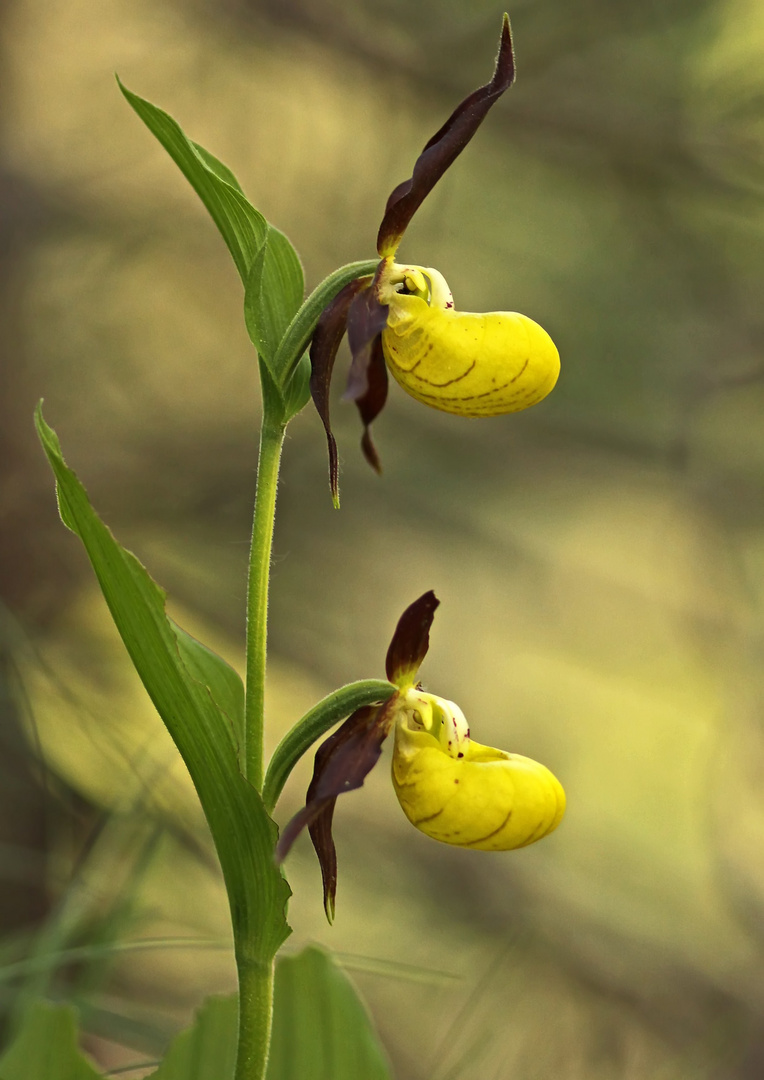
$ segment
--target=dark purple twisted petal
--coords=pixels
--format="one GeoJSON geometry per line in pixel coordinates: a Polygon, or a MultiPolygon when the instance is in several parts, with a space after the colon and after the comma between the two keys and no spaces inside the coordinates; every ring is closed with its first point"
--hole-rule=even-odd
{"type": "Polygon", "coordinates": [[[388,388],[388,376],[380,334],[371,343],[366,365],[361,372],[357,372],[355,362],[351,366],[345,398],[356,402],[364,428],[361,444],[364,455],[367,461],[378,474],[382,471],[380,460],[369,431],[369,426],[382,410],[387,400],[388,388]]]}
{"type": "Polygon", "coordinates": [[[328,445],[330,468],[330,485],[335,506],[339,506],[338,467],[337,446],[331,428],[329,394],[334,364],[339,346],[347,328],[348,313],[355,298],[365,290],[369,291],[372,278],[367,276],[353,280],[341,290],[327,306],[320,316],[313,335],[310,348],[311,374],[310,385],[311,395],[326,432],[328,445]]]}
{"type": "Polygon", "coordinates": [[[349,309],[347,320],[348,343],[352,354],[352,360],[344,399],[356,401],[364,426],[362,448],[365,458],[377,472],[381,472],[381,464],[367,427],[383,408],[387,398],[388,379],[381,341],[381,333],[387,323],[389,305],[380,303],[377,293],[377,283],[386,266],[383,260],[378,267],[372,287],[359,294],[353,299],[349,309]]]}
{"type": "Polygon", "coordinates": [[[405,610],[396,627],[386,656],[386,673],[389,680],[399,685],[404,681],[412,680],[423,660],[429,648],[429,633],[439,601],[431,589],[415,601],[405,610]]]}
{"type": "Polygon", "coordinates": [[[347,314],[347,324],[348,342],[352,356],[352,360],[347,389],[345,396],[355,400],[366,392],[367,384],[366,375],[370,359],[372,345],[386,326],[389,313],[389,305],[379,303],[376,285],[385,264],[381,262],[371,288],[365,290],[353,298],[347,314]]]}
{"type": "Polygon", "coordinates": [[[492,105],[511,85],[515,77],[515,65],[509,18],[505,13],[500,44],[494,74],[490,82],[477,89],[461,102],[446,122],[427,143],[415,164],[412,177],[398,185],[390,195],[378,234],[377,249],[381,257],[393,254],[414,214],[432,188],[472,138],[492,105]]]}
{"type": "Polygon", "coordinates": [[[392,703],[397,695],[393,693],[386,703],[362,707],[357,710],[318,748],[315,756],[313,777],[308,788],[305,807],[295,815],[283,830],[276,848],[276,862],[283,861],[299,833],[307,826],[321,866],[325,909],[330,923],[334,916],[337,873],[336,851],[331,830],[335,803],[339,794],[362,787],[365,778],[380,756],[382,744],[389,732],[392,721],[392,703]]]}

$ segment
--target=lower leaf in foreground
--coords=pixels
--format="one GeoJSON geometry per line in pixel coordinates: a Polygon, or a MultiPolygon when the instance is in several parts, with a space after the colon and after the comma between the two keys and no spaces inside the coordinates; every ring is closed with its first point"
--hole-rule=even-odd
{"type": "Polygon", "coordinates": [[[25,1014],[20,1027],[10,1046],[0,1058],[0,1076],[5,1080],[103,1080],[102,1076],[80,1051],[77,1044],[77,1027],[75,1011],[69,1006],[40,1001],[34,1003],[25,1014]]]}
{"type": "Polygon", "coordinates": [[[238,1011],[237,995],[210,997],[199,1009],[190,1028],[182,1032],[173,1040],[162,1063],[153,1075],[151,1080],[233,1080],[236,1059],[238,1011]]]}
{"type": "Polygon", "coordinates": [[[276,970],[273,1028],[267,1080],[370,1080],[392,1080],[389,1065],[366,1009],[352,983],[328,953],[311,946],[295,956],[285,956],[279,959],[276,970]]]}
{"type": "MultiPolygon", "coordinates": [[[[391,1075],[384,1053],[365,1007],[350,980],[327,953],[315,947],[308,947],[296,956],[281,956],[276,964],[272,1039],[266,1080],[347,1080],[390,1080],[391,1075]]],[[[190,1028],[175,1038],[152,1080],[232,1080],[235,1066],[238,1006],[236,995],[209,998],[199,1010],[190,1028]]]]}
{"type": "Polygon", "coordinates": [[[290,931],[284,915],[290,888],[272,861],[277,828],[266,812],[260,793],[241,775],[237,759],[235,731],[239,724],[228,713],[240,708],[241,694],[234,689],[231,668],[185,634],[180,639],[165,612],[165,596],[133,554],[120,546],[92,508],[83,486],[64,461],[58,438],[44,420],[39,406],[35,417],[38,433],[56,479],[62,522],[82,540],[115,623],[135,667],[188,768],[210,827],[226,882],[239,962],[269,963],[290,931]]]}

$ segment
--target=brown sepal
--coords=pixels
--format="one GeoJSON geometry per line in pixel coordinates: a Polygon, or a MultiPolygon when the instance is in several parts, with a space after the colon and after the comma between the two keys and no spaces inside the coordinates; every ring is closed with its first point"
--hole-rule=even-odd
{"type": "Polygon", "coordinates": [[[318,748],[315,756],[313,777],[308,788],[305,807],[295,815],[283,830],[276,848],[276,862],[282,862],[299,833],[307,826],[321,866],[325,910],[330,923],[334,916],[337,875],[336,851],[331,830],[335,803],[339,794],[362,787],[365,778],[380,756],[382,744],[389,732],[393,717],[392,703],[397,695],[393,694],[383,705],[365,706],[357,710],[318,748]]]}
{"type": "Polygon", "coordinates": [[[390,195],[378,234],[377,249],[381,257],[393,254],[414,214],[432,188],[472,138],[492,105],[511,85],[515,77],[515,64],[509,19],[505,13],[494,74],[490,82],[474,91],[460,103],[446,122],[427,143],[415,164],[412,177],[398,185],[390,195]]]}
{"type": "Polygon", "coordinates": [[[329,394],[334,364],[339,346],[347,328],[349,310],[353,301],[364,290],[368,290],[372,279],[369,275],[352,281],[342,289],[326,307],[319,318],[312,339],[309,352],[311,364],[310,390],[313,401],[326,431],[329,455],[331,492],[334,505],[339,507],[338,461],[337,447],[331,428],[329,394]]]}
{"type": "Polygon", "coordinates": [[[392,682],[400,685],[402,681],[412,679],[420,666],[429,648],[429,633],[439,601],[430,589],[407,608],[399,620],[393,635],[386,657],[386,677],[392,682]]]}

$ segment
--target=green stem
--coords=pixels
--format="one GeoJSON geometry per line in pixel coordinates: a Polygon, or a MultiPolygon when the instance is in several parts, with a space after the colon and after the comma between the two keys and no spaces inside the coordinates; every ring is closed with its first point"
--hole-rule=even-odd
{"type": "MultiPolygon", "coordinates": [[[[262,791],[263,777],[264,707],[269,581],[278,478],[285,428],[280,407],[264,387],[257,479],[248,575],[246,652],[246,684],[244,742],[241,758],[244,774],[258,791],[262,791]]],[[[237,1059],[235,1080],[265,1080],[272,1022],[274,962],[264,963],[252,959],[248,949],[249,941],[238,939],[236,943],[239,989],[239,1022],[237,1059]]]]}
{"type": "Polygon", "coordinates": [[[239,982],[239,1016],[238,1053],[234,1080],[264,1080],[266,1073],[271,1032],[273,1007],[274,964],[262,965],[240,960],[238,968],[239,982]]]}
{"type": "Polygon", "coordinates": [[[263,774],[263,739],[268,595],[271,554],[278,476],[285,426],[280,419],[274,419],[266,401],[262,420],[256,494],[248,577],[246,659],[246,691],[244,745],[241,751],[244,774],[258,791],[262,790],[263,774]]]}
{"type": "Polygon", "coordinates": [[[262,792],[266,810],[272,813],[286,781],[295,765],[310,748],[312,744],[338,722],[344,719],[361,707],[386,702],[396,691],[396,687],[387,681],[377,680],[364,680],[347,685],[328,695],[316,705],[284,736],[274,752],[268,767],[262,792]]]}

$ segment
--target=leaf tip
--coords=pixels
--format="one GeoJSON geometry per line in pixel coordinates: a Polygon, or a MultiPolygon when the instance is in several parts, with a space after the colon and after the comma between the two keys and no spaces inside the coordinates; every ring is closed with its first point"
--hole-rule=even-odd
{"type": "Polygon", "coordinates": [[[61,448],[56,433],[47,423],[43,414],[43,407],[44,399],[40,398],[34,410],[34,422],[36,431],[44,450],[49,457],[51,452],[61,455],[61,448]]]}
{"type": "Polygon", "coordinates": [[[126,99],[130,102],[131,97],[131,93],[122,81],[118,73],[115,70],[114,75],[118,87],[120,91],[126,99]]]}

